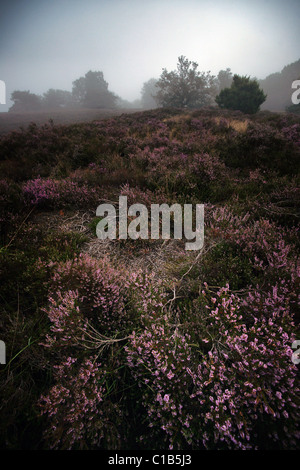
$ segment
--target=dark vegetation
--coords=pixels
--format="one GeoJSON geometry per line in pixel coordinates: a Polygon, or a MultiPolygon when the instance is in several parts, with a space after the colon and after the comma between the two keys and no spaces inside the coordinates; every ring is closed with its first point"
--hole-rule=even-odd
{"type": "Polygon", "coordinates": [[[220,108],[238,110],[248,114],[255,114],[260,109],[260,105],[266,100],[266,96],[259,87],[257,81],[249,79],[251,77],[241,77],[237,75],[234,75],[231,86],[222,90],[216,98],[216,102],[220,108]]]}
{"type": "Polygon", "coordinates": [[[26,128],[5,134],[0,138],[0,242],[0,317],[1,337],[7,345],[7,364],[0,366],[1,448],[13,449],[299,449],[299,389],[298,366],[292,360],[292,342],[299,337],[299,192],[300,121],[297,115],[260,112],[256,116],[212,108],[199,110],[160,109],[117,116],[85,123],[30,125],[26,128]],[[98,240],[95,235],[96,209],[102,201],[117,204],[119,195],[127,195],[129,203],[205,203],[205,240],[203,251],[185,252],[183,240],[98,240]]]}

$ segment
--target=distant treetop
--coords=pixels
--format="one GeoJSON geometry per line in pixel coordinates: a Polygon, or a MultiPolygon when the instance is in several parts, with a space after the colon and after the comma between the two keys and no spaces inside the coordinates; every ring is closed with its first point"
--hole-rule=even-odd
{"type": "Polygon", "coordinates": [[[80,105],[84,107],[91,108],[114,108],[116,104],[117,96],[113,93],[108,90],[108,83],[104,79],[103,72],[99,71],[90,71],[85,74],[84,78],[83,76],[73,82],[73,86],[72,93],[74,100],[80,105]]]}

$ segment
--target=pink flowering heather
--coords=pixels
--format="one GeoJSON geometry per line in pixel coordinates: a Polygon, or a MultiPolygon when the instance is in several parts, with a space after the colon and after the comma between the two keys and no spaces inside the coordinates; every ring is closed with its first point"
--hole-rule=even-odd
{"type": "Polygon", "coordinates": [[[258,220],[251,221],[249,212],[242,216],[236,215],[227,207],[223,207],[209,210],[206,220],[208,233],[216,238],[229,240],[234,245],[248,258],[253,267],[254,272],[264,277],[264,281],[268,280],[272,285],[280,279],[284,282],[290,282],[291,289],[295,288],[300,271],[299,259],[294,257],[295,247],[294,243],[290,242],[291,235],[294,233],[294,240],[297,236],[297,230],[287,230],[278,226],[273,222],[262,218],[258,220]]]}
{"type": "MultiPolygon", "coordinates": [[[[132,332],[133,324],[141,329],[159,318],[165,299],[160,285],[155,286],[150,276],[138,271],[128,276],[113,268],[107,259],[97,260],[82,254],[79,258],[56,265],[50,287],[47,308],[44,309],[51,323],[50,330],[45,339],[44,345],[52,356],[63,362],[58,366],[57,385],[53,386],[46,397],[42,397],[43,411],[50,417],[50,424],[45,436],[48,442],[59,448],[76,448],[84,446],[101,446],[100,438],[104,434],[97,434],[98,442],[93,437],[94,404],[98,404],[103,421],[110,422],[112,410],[120,416],[121,410],[109,400],[105,407],[99,399],[99,390],[93,386],[90,390],[90,405],[81,410],[81,403],[85,396],[88,383],[77,381],[70,367],[69,373],[75,378],[69,381],[61,380],[65,367],[71,365],[68,357],[76,351],[76,356],[89,362],[91,353],[101,354],[101,339],[108,340],[105,358],[105,365],[97,370],[96,376],[117,383],[120,391],[129,385],[123,383],[119,371],[127,365],[122,352],[124,341],[128,341],[128,331],[132,332]],[[91,423],[91,429],[83,445],[84,427],[78,422],[79,429],[73,427],[72,420],[91,423]],[[63,421],[65,429],[70,436],[65,439],[57,435],[58,422],[63,421]],[[111,348],[116,337],[114,353],[110,355],[111,348]],[[75,410],[77,401],[79,410],[77,416],[75,410]]],[[[172,379],[172,369],[168,373],[168,380],[172,379]]],[[[118,400],[123,400],[123,392],[118,400]]],[[[120,439],[117,435],[110,439],[120,439]]],[[[168,402],[167,395],[164,402],[168,402]]],[[[96,420],[96,434],[98,420],[96,420]]]]}
{"type": "Polygon", "coordinates": [[[93,363],[89,358],[80,365],[76,359],[70,357],[64,362],[55,368],[55,383],[47,394],[41,397],[39,403],[42,414],[46,415],[50,423],[45,435],[50,444],[50,448],[63,450],[76,449],[88,449],[101,447],[103,439],[108,441],[112,432],[110,419],[112,415],[116,415],[114,407],[111,403],[105,400],[106,389],[103,370],[100,364],[93,363]]]}
{"type": "Polygon", "coordinates": [[[162,108],[92,122],[61,126],[32,124],[26,129],[1,136],[0,229],[0,297],[2,304],[1,325],[7,333],[7,349],[14,358],[0,385],[5,405],[0,435],[3,445],[62,449],[117,449],[236,450],[299,449],[299,366],[292,361],[292,342],[299,338],[300,274],[299,251],[299,120],[297,116],[259,113],[253,117],[218,109],[168,110],[162,108]],[[205,203],[205,248],[198,254],[181,250],[181,243],[107,243],[104,248],[109,255],[101,256],[100,243],[96,258],[79,252],[87,246],[78,232],[62,232],[64,223],[53,229],[60,209],[94,211],[102,201],[116,201],[120,195],[127,196],[129,204],[205,203]],[[46,208],[45,219],[31,216],[46,208]],[[37,416],[36,396],[41,415],[37,416]],[[41,442],[41,426],[45,431],[41,442]]]}
{"type": "Polygon", "coordinates": [[[79,307],[79,296],[78,291],[68,291],[64,293],[58,292],[56,300],[50,296],[48,300],[49,302],[49,307],[43,311],[47,312],[48,317],[52,324],[50,328],[52,333],[46,336],[47,341],[45,345],[47,347],[57,347],[61,346],[65,347],[77,343],[80,339],[84,337],[83,330],[86,322],[79,307]]]}
{"type": "Polygon", "coordinates": [[[75,312],[70,316],[68,313],[68,317],[72,318],[79,315],[83,319],[91,321],[94,327],[98,329],[103,333],[109,334],[126,329],[126,324],[128,320],[125,304],[124,292],[118,275],[118,271],[111,266],[106,259],[100,260],[96,260],[86,255],[82,255],[77,258],[57,265],[56,269],[51,282],[50,295],[50,309],[48,315],[50,319],[54,324],[57,330],[58,327],[63,328],[65,315],[59,315],[60,309],[65,309],[70,312],[75,312]]]}
{"type": "Polygon", "coordinates": [[[282,128],[281,131],[283,135],[287,140],[291,142],[299,148],[300,148],[300,125],[298,124],[292,124],[294,125],[287,126],[282,128]]]}
{"type": "Polygon", "coordinates": [[[150,429],[139,437],[144,446],[149,442],[159,442],[163,440],[168,448],[244,449],[269,448],[277,444],[284,448],[297,447],[297,433],[299,390],[296,365],[291,362],[291,344],[294,339],[292,318],[288,309],[278,305],[276,289],[272,292],[273,304],[269,295],[264,298],[252,297],[245,301],[230,293],[228,286],[213,294],[206,290],[187,312],[189,320],[178,328],[170,328],[170,318],[154,322],[141,332],[133,332],[126,347],[128,364],[141,390],[141,399],[146,415],[146,422],[150,429]],[[262,311],[255,311],[260,307],[262,311]]]}
{"type": "Polygon", "coordinates": [[[126,196],[127,198],[128,206],[136,203],[140,203],[145,205],[149,207],[153,204],[161,204],[166,202],[167,198],[166,194],[160,189],[154,192],[148,189],[142,190],[137,187],[132,187],[128,184],[123,184],[120,189],[120,196],[126,196]]]}
{"type": "Polygon", "coordinates": [[[227,288],[222,288],[213,298],[204,291],[204,299],[207,298],[206,311],[199,318],[199,332],[207,353],[202,356],[197,369],[189,367],[188,371],[193,380],[195,388],[190,398],[199,402],[199,418],[202,425],[202,444],[207,448],[256,449],[263,444],[267,448],[276,442],[285,448],[296,447],[298,437],[297,424],[299,417],[298,407],[299,399],[299,382],[297,376],[297,367],[291,362],[293,334],[293,324],[288,311],[274,310],[269,305],[268,297],[259,303],[261,309],[269,310],[268,316],[264,317],[260,311],[256,313],[260,316],[255,316],[254,303],[247,302],[247,310],[243,307],[239,298],[229,293],[227,288]],[[282,434],[277,430],[282,429],[282,434]]]}
{"type": "Polygon", "coordinates": [[[162,309],[165,296],[159,283],[153,284],[151,276],[141,272],[134,272],[128,275],[113,267],[107,258],[98,260],[82,254],[78,258],[57,264],[50,283],[49,300],[49,306],[45,309],[52,324],[51,330],[56,334],[55,338],[49,338],[50,343],[57,342],[57,333],[64,344],[70,344],[72,333],[78,335],[78,328],[84,328],[88,321],[96,330],[105,335],[124,334],[136,322],[147,322],[162,309]]]}
{"type": "Polygon", "coordinates": [[[151,149],[147,146],[136,155],[131,156],[131,165],[147,172],[147,184],[151,187],[161,190],[163,189],[166,193],[181,193],[188,194],[198,191],[203,192],[203,185],[207,185],[216,181],[228,181],[228,174],[225,166],[216,155],[203,152],[183,152],[179,145],[170,146],[161,146],[151,149]]]}
{"type": "Polygon", "coordinates": [[[104,166],[94,163],[90,163],[87,168],[81,168],[77,169],[70,174],[70,179],[74,182],[82,186],[96,187],[102,183],[103,177],[107,172],[107,170],[104,166]]]}
{"type": "Polygon", "coordinates": [[[126,347],[128,364],[136,381],[141,390],[141,402],[147,414],[146,422],[149,428],[139,439],[144,445],[156,441],[161,443],[161,439],[169,449],[177,448],[178,444],[192,441],[192,436],[189,427],[192,416],[186,413],[184,403],[189,400],[189,389],[188,384],[190,380],[187,370],[191,354],[187,336],[173,330],[163,321],[157,321],[140,333],[133,332],[126,347]]]}
{"type": "Polygon", "coordinates": [[[81,207],[87,205],[95,204],[97,200],[97,195],[96,190],[85,185],[80,185],[76,182],[69,179],[61,180],[37,178],[33,180],[29,180],[23,184],[23,188],[22,188],[25,201],[31,205],[46,207],[62,207],[71,205],[75,205],[77,207],[81,207]]]}

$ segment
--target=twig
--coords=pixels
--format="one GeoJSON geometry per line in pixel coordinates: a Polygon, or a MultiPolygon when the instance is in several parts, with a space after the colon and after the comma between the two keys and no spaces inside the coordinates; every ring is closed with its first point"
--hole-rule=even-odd
{"type": "Polygon", "coordinates": [[[34,210],[35,209],[35,205],[30,211],[22,222],[17,230],[14,235],[6,246],[5,248],[8,248],[15,238],[26,221],[31,214],[34,210]]]}

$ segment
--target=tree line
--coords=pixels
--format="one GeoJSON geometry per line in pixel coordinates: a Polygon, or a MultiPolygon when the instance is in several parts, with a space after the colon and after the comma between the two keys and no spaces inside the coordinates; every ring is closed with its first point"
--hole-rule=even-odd
{"type": "Polygon", "coordinates": [[[11,99],[14,103],[9,111],[13,112],[34,111],[53,109],[74,107],[97,108],[115,108],[118,97],[108,89],[108,84],[104,79],[103,71],[88,71],[85,76],[73,81],[72,92],[58,89],[50,89],[41,96],[35,94],[28,91],[14,91],[11,95],[11,99]]]}
{"type": "MultiPolygon", "coordinates": [[[[230,68],[220,71],[216,77],[209,72],[198,71],[198,64],[183,56],[179,56],[176,70],[169,71],[164,68],[159,78],[151,78],[143,84],[141,91],[141,98],[132,103],[122,99],[110,90],[101,71],[90,71],[72,83],[72,92],[58,89],[50,89],[41,96],[25,91],[15,91],[11,94],[11,98],[14,103],[9,111],[14,112],[33,111],[75,107],[92,108],[104,108],[108,109],[133,107],[147,109],[162,107],[169,107],[196,109],[206,106],[217,106],[224,108],[238,110],[250,114],[256,113],[264,102],[271,102],[265,89],[270,82],[274,88],[274,77],[270,76],[265,82],[247,76],[233,75],[230,68]]],[[[300,76],[300,60],[290,69],[295,80],[300,76]]]]}
{"type": "Polygon", "coordinates": [[[265,100],[266,96],[259,86],[256,80],[246,76],[233,75],[229,68],[220,71],[217,76],[210,75],[210,72],[204,72],[198,71],[198,64],[189,60],[184,56],[178,57],[177,69],[169,72],[164,68],[158,80],[152,79],[144,84],[142,91],[142,99],[143,107],[153,107],[157,106],[196,109],[207,106],[218,106],[222,108],[237,110],[251,114],[257,112],[260,106],[265,100]]]}

